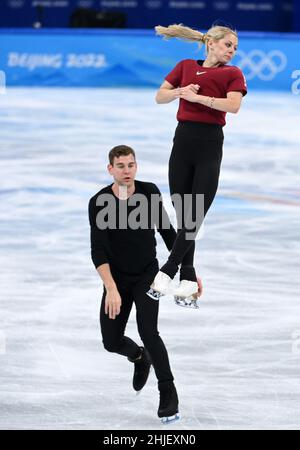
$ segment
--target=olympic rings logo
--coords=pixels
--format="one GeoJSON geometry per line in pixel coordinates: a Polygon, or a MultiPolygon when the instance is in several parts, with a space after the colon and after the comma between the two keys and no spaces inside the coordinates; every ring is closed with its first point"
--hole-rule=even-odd
{"type": "Polygon", "coordinates": [[[262,80],[266,81],[274,79],[278,73],[282,71],[286,68],[287,64],[287,58],[285,54],[279,50],[273,50],[268,53],[258,49],[254,49],[248,53],[246,53],[240,50],[236,51],[236,56],[241,58],[238,65],[245,74],[248,80],[258,77],[262,80]]]}

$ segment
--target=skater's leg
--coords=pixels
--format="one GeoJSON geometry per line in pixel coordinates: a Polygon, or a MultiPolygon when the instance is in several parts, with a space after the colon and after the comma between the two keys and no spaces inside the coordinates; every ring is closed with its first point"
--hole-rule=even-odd
{"type": "MultiPolygon", "coordinates": [[[[216,140],[202,140],[199,144],[199,148],[194,148],[193,153],[194,172],[191,180],[187,181],[184,177],[180,178],[180,172],[179,161],[183,165],[183,156],[180,157],[172,154],[170,160],[169,180],[171,194],[177,193],[181,195],[183,202],[188,201],[187,208],[190,220],[197,225],[193,229],[189,229],[186,222],[186,218],[185,214],[180,218],[183,222],[183,227],[178,229],[177,236],[167,263],[160,270],[172,277],[173,269],[181,263],[183,267],[188,273],[188,278],[193,278],[196,282],[196,273],[189,267],[185,269],[186,265],[193,267],[193,255],[195,247],[195,240],[191,238],[187,239],[187,233],[195,238],[197,233],[208,210],[211,205],[217,190],[222,154],[222,147],[223,141],[221,137],[216,140]],[[197,194],[204,194],[204,205],[202,217],[197,210],[197,194]],[[184,194],[189,193],[192,195],[185,200],[184,194]]],[[[177,220],[179,214],[177,211],[177,220]]],[[[182,211],[185,211],[183,206],[182,211]]]]}
{"type": "MultiPolygon", "coordinates": [[[[182,209],[179,205],[182,203],[181,198],[186,193],[192,191],[194,168],[191,162],[186,159],[186,154],[183,143],[178,133],[178,129],[177,128],[175,135],[173,147],[169,162],[169,182],[171,195],[176,194],[178,199],[171,198],[174,206],[177,218],[177,236],[183,224],[182,209]]],[[[162,295],[168,293],[170,281],[173,279],[177,272],[181,261],[177,261],[172,252],[171,253],[168,259],[156,276],[147,295],[156,300],[162,295]]]]}
{"type": "MultiPolygon", "coordinates": [[[[173,201],[173,205],[175,209],[177,220],[177,236],[184,224],[184,219],[183,214],[184,210],[181,206],[183,205],[184,194],[191,193],[193,184],[194,170],[193,161],[188,160],[184,145],[178,130],[176,130],[173,147],[169,161],[169,184],[171,197],[172,196],[177,194],[181,201],[173,201]]],[[[164,265],[163,272],[167,274],[171,278],[173,279],[178,270],[179,263],[181,263],[171,251],[167,264],[164,265]]]]}
{"type": "Polygon", "coordinates": [[[182,267],[180,280],[184,282],[184,287],[180,286],[180,292],[174,294],[180,296],[196,296],[198,291],[196,274],[193,264],[196,237],[205,216],[211,204],[216,193],[222,156],[223,136],[222,128],[203,124],[180,124],[176,130],[172,152],[169,165],[169,175],[170,191],[176,212],[178,224],[177,235],[167,262],[161,268],[156,276],[152,285],[152,291],[148,293],[149,297],[156,298],[152,292],[160,294],[167,293],[171,279],[174,278],[180,263],[182,267]],[[199,195],[204,197],[202,210],[198,211],[202,199],[199,195]],[[174,199],[174,193],[181,201],[177,203],[174,199]]]}
{"type": "Polygon", "coordinates": [[[128,357],[135,360],[140,355],[141,351],[140,347],[132,340],[126,336],[124,336],[125,329],[132,306],[133,302],[132,296],[128,293],[120,291],[122,302],[120,313],[115,319],[110,319],[108,315],[105,312],[105,301],[106,291],[104,288],[100,311],[100,325],[104,347],[107,351],[117,353],[128,357]]]}
{"type": "MultiPolygon", "coordinates": [[[[192,208],[191,212],[193,222],[197,224],[193,232],[193,239],[195,239],[203,220],[211,205],[216,194],[218,183],[220,167],[220,161],[217,160],[213,162],[205,162],[197,166],[194,178],[192,198],[192,208]],[[204,192],[204,208],[202,216],[200,218],[196,217],[197,210],[196,207],[196,197],[199,192],[204,192]]],[[[182,264],[180,272],[180,286],[174,290],[175,297],[188,297],[192,296],[196,301],[198,288],[197,283],[197,278],[195,270],[192,264],[195,245],[195,241],[186,240],[187,233],[191,234],[189,229],[185,227],[177,233],[177,237],[172,249],[170,257],[174,258],[178,263],[183,254],[182,264]]],[[[165,266],[163,266],[160,271],[164,271],[165,266]]]]}
{"type": "Polygon", "coordinates": [[[150,355],[157,378],[160,381],[173,381],[173,376],[170,367],[168,355],[166,348],[160,336],[157,328],[159,305],[159,301],[152,301],[146,294],[155,273],[153,274],[147,274],[147,276],[139,282],[136,285],[133,289],[134,300],[136,305],[136,313],[138,330],[141,338],[150,355]]]}
{"type": "Polygon", "coordinates": [[[180,281],[182,280],[186,280],[195,281],[197,277],[196,276],[196,272],[194,266],[195,241],[192,241],[192,243],[188,250],[185,254],[182,260],[180,270],[180,281]]]}
{"type": "Polygon", "coordinates": [[[154,302],[150,300],[145,291],[149,286],[157,269],[153,271],[150,270],[133,288],[134,300],[136,305],[138,330],[142,340],[150,355],[158,382],[158,388],[160,395],[159,407],[157,412],[159,417],[163,423],[168,423],[179,419],[178,408],[178,398],[166,348],[160,336],[157,328],[159,305],[159,301],[154,302]]]}

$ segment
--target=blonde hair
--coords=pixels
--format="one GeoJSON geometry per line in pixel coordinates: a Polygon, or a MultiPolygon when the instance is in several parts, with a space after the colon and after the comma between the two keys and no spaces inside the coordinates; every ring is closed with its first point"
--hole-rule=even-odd
{"type": "Polygon", "coordinates": [[[155,27],[156,34],[164,37],[165,39],[176,38],[189,42],[197,42],[200,48],[204,43],[206,47],[206,51],[208,51],[208,47],[207,43],[210,38],[217,41],[224,38],[228,34],[233,34],[237,37],[237,32],[228,27],[222,26],[217,25],[213,26],[205,33],[200,32],[189,27],[184,26],[181,24],[174,24],[167,27],[159,26],[155,27]]]}

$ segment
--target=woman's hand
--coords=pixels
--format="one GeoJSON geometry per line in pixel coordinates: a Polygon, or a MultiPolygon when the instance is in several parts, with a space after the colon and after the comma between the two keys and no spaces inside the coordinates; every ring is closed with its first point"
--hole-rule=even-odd
{"type": "Polygon", "coordinates": [[[199,98],[197,94],[198,91],[200,87],[198,84],[191,84],[189,85],[184,87],[178,88],[179,92],[179,98],[181,98],[191,102],[197,102],[199,98]]]}
{"type": "Polygon", "coordinates": [[[198,277],[197,276],[198,290],[197,297],[200,297],[202,295],[203,291],[203,285],[201,279],[198,277]]]}

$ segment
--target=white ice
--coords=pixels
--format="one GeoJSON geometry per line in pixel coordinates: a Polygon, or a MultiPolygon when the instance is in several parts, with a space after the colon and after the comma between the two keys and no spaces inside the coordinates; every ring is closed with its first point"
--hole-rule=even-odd
{"type": "MultiPolygon", "coordinates": [[[[106,170],[108,149],[123,142],[136,148],[138,159],[138,179],[156,182],[168,200],[167,165],[175,125],[176,104],[155,105],[153,89],[25,89],[7,89],[0,99],[1,188],[0,193],[1,302],[0,345],[0,429],[166,429],[157,418],[158,394],[154,371],[140,396],[135,396],[131,387],[132,367],[124,357],[106,352],[102,346],[98,318],[102,286],[90,259],[87,205],[89,198],[111,180],[106,170]]],[[[289,93],[249,92],[238,115],[229,115],[225,133],[224,157],[218,195],[207,217],[201,239],[197,240],[196,266],[205,286],[201,307],[198,311],[177,307],[170,297],[161,300],[159,329],[167,347],[179,394],[182,420],[166,428],[180,430],[201,429],[300,429],[300,284],[299,280],[300,180],[300,141],[299,98],[289,93]]],[[[126,333],[140,344],[133,310],[126,333]]],[[[160,263],[166,258],[168,252],[158,236],[158,252],[160,263]]]]}

